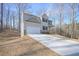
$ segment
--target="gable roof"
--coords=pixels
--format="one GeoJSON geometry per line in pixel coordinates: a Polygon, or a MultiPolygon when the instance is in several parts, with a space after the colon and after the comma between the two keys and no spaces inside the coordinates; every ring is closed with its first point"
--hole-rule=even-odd
{"type": "Polygon", "coordinates": [[[37,23],[41,23],[41,21],[40,17],[35,16],[31,14],[25,13],[24,12],[24,17],[23,17],[25,21],[37,23]]]}
{"type": "Polygon", "coordinates": [[[42,18],[48,19],[48,17],[46,13],[45,12],[42,16],[42,18]]]}

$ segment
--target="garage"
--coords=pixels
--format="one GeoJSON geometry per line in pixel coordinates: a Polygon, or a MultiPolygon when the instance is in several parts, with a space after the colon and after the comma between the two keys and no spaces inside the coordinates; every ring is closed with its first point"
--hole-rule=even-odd
{"type": "Polygon", "coordinates": [[[24,24],[24,30],[25,32],[23,33],[28,34],[40,34],[41,33],[40,29],[41,31],[41,21],[40,17],[35,16],[30,14],[24,13],[24,21],[25,19],[24,24]]]}
{"type": "Polygon", "coordinates": [[[40,34],[40,27],[34,26],[27,26],[26,33],[29,34],[40,34]]]}
{"type": "Polygon", "coordinates": [[[25,34],[40,34],[41,33],[40,29],[41,31],[41,24],[39,23],[27,22],[25,22],[25,34]]]}

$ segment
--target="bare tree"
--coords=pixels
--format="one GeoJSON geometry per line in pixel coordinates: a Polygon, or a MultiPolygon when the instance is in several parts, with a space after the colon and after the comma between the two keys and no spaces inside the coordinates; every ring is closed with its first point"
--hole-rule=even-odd
{"type": "Polygon", "coordinates": [[[43,7],[42,8],[41,7],[37,13],[41,20],[42,20],[42,16],[45,12],[46,14],[47,9],[43,7]]]}
{"type": "Polygon", "coordinates": [[[74,4],[72,4],[70,5],[71,9],[72,12],[70,13],[72,14],[71,18],[72,26],[71,24],[72,29],[72,33],[71,37],[75,37],[76,35],[76,19],[75,21],[76,15],[76,6],[78,5],[74,4]]]}
{"type": "Polygon", "coordinates": [[[15,30],[15,15],[13,15],[12,19],[13,17],[13,27],[15,30]]]}
{"type": "Polygon", "coordinates": [[[6,17],[6,28],[9,28],[10,16],[10,8],[8,4],[7,8],[8,6],[6,17]]]}
{"type": "Polygon", "coordinates": [[[18,14],[18,20],[19,18],[18,22],[19,20],[18,25],[18,30],[20,34],[20,29],[21,23],[20,25],[21,21],[21,4],[19,3],[17,4],[18,14]]]}
{"type": "Polygon", "coordinates": [[[10,17],[10,30],[14,28],[13,23],[14,23],[13,20],[14,22],[13,15],[14,17],[14,12],[12,11],[11,10],[10,17]]]}
{"type": "Polygon", "coordinates": [[[1,3],[1,30],[0,31],[4,30],[3,29],[3,3],[1,3]]]}
{"type": "Polygon", "coordinates": [[[24,24],[23,15],[25,10],[27,10],[27,5],[29,4],[24,4],[20,3],[16,5],[18,6],[17,9],[18,7],[18,12],[19,24],[19,32],[21,35],[22,38],[24,35],[24,24]]]}
{"type": "Polygon", "coordinates": [[[55,24],[58,21],[59,24],[59,27],[57,29],[55,29],[55,31],[58,30],[58,33],[63,34],[61,32],[62,29],[64,30],[63,27],[64,27],[64,4],[54,4],[57,8],[54,9],[54,8],[51,8],[51,10],[48,12],[49,13],[49,16],[53,17],[53,23],[54,23],[55,28],[56,28],[56,24],[55,24]],[[58,17],[56,18],[56,17],[58,17]],[[54,12],[53,11],[54,11],[54,12]],[[57,19],[58,18],[58,19],[57,19]]]}
{"type": "Polygon", "coordinates": [[[55,35],[58,31],[56,30],[59,30],[56,25],[57,25],[56,22],[58,21],[60,24],[60,20],[56,19],[59,18],[59,13],[60,15],[59,8],[60,4],[53,4],[51,5],[50,5],[50,10],[49,8],[48,13],[49,17],[51,17],[53,21],[54,31],[55,29],[54,33],[55,31],[55,35]],[[58,8],[52,8],[51,6],[55,6],[58,8]]]}
{"type": "Polygon", "coordinates": [[[64,22],[64,17],[63,19],[64,15],[63,13],[64,9],[64,4],[59,4],[59,19],[60,17],[59,22],[59,29],[60,27],[59,33],[62,34],[62,32],[60,32],[64,29],[61,27],[65,27],[63,26],[64,22]]]}

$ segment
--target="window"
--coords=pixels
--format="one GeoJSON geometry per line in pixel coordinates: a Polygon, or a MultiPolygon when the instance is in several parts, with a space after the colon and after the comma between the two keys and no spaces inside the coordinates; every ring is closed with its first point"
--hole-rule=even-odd
{"type": "Polygon", "coordinates": [[[47,26],[43,26],[43,30],[47,30],[47,26]]]}
{"type": "Polygon", "coordinates": [[[45,22],[45,20],[46,19],[42,18],[42,21],[45,22]]]}
{"type": "Polygon", "coordinates": [[[47,19],[43,18],[42,19],[43,22],[47,22],[47,19]]]}
{"type": "Polygon", "coordinates": [[[52,21],[48,21],[48,24],[51,25],[52,25],[52,21]]]}
{"type": "Polygon", "coordinates": [[[44,20],[47,22],[47,19],[44,20]]]}

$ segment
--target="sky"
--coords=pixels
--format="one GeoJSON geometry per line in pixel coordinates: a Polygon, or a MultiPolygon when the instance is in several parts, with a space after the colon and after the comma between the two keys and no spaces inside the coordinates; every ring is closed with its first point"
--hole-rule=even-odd
{"type": "MultiPolygon", "coordinates": [[[[55,4],[47,3],[34,3],[29,5],[32,7],[30,8],[29,9],[30,12],[31,10],[32,14],[37,15],[39,16],[39,12],[41,9],[42,8],[46,9],[45,10],[45,11],[49,17],[49,19],[53,21],[53,17],[54,18],[57,20],[58,20],[56,23],[60,22],[59,21],[59,17],[60,16],[58,16],[60,11],[58,10],[59,6],[59,4],[53,3],[55,4]]],[[[68,17],[71,15],[69,14],[71,11],[71,6],[70,8],[69,4],[64,4],[64,12],[63,10],[64,16],[64,22],[66,23],[70,22],[67,20],[71,19],[68,17]]],[[[77,5],[76,7],[76,14],[79,15],[79,11],[77,10],[79,10],[77,5]]],[[[77,17],[76,18],[77,22],[79,22],[79,16],[77,17]]]]}
{"type": "MultiPolygon", "coordinates": [[[[27,10],[27,12],[30,12],[32,14],[38,16],[42,15],[40,14],[40,10],[42,10],[43,9],[43,13],[46,13],[51,21],[52,20],[53,21],[54,18],[56,21],[57,24],[59,22],[59,14],[60,14],[60,12],[58,8],[59,8],[59,4],[57,4],[55,3],[53,4],[53,3],[51,4],[51,3],[30,3],[28,4],[29,7],[26,9],[27,10]]],[[[64,11],[60,11],[64,13],[64,21],[65,23],[68,23],[68,22],[70,18],[69,17],[70,16],[71,8],[70,8],[69,4],[64,4],[64,11]]],[[[9,5],[11,10],[16,10],[16,4],[6,4],[9,5]]],[[[79,9],[78,8],[76,10],[77,15],[79,15],[79,11],[78,11],[79,9]]],[[[77,22],[79,22],[79,16],[76,17],[77,22]]],[[[77,6],[76,6],[77,7],[77,6]]]]}

